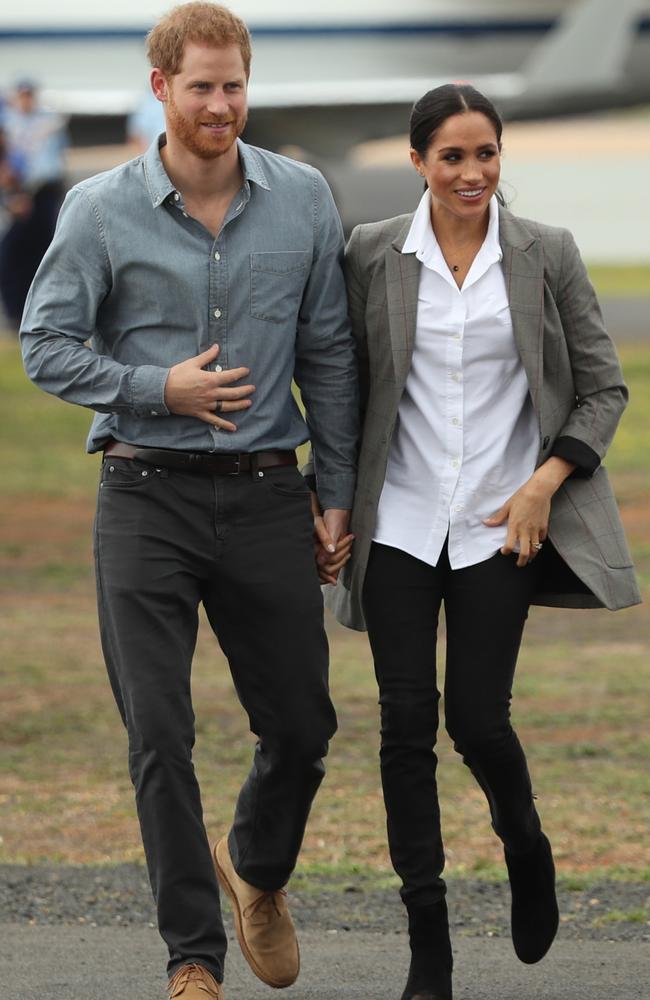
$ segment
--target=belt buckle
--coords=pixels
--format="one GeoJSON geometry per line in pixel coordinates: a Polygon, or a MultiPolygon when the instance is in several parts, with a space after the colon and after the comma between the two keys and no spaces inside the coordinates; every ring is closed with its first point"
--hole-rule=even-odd
{"type": "Polygon", "coordinates": [[[240,474],[240,470],[241,460],[240,453],[236,453],[233,457],[235,458],[235,466],[234,470],[228,473],[228,475],[232,476],[240,474]]]}

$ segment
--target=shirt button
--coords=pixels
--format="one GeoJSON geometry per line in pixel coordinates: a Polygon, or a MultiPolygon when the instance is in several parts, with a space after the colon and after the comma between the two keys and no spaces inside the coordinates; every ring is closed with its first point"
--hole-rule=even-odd
{"type": "Polygon", "coordinates": [[[215,372],[222,372],[223,370],[222,366],[220,365],[215,365],[215,372]]]}
{"type": "Polygon", "coordinates": [[[456,426],[460,426],[460,420],[457,418],[453,418],[452,420],[452,424],[456,426]]]}
{"type": "Polygon", "coordinates": [[[220,261],[220,254],[217,250],[217,252],[215,252],[214,257],[215,261],[220,261]]]}
{"type": "Polygon", "coordinates": [[[457,459],[453,459],[451,463],[451,464],[453,468],[457,468],[459,465],[459,460],[457,459]]]}
{"type": "Polygon", "coordinates": [[[461,512],[463,509],[463,505],[459,504],[454,507],[455,512],[461,512]]]}
{"type": "Polygon", "coordinates": [[[453,339],[456,340],[461,340],[462,338],[462,334],[458,333],[456,333],[453,335],[453,339]]]}
{"type": "Polygon", "coordinates": [[[183,217],[187,218],[188,216],[188,215],[184,210],[182,213],[183,217]]]}
{"type": "Polygon", "coordinates": [[[221,316],[221,311],[218,307],[217,309],[215,309],[213,314],[215,318],[219,319],[221,316]]]}
{"type": "Polygon", "coordinates": [[[177,203],[180,199],[180,194],[177,192],[175,192],[174,195],[174,199],[177,203]]]}
{"type": "Polygon", "coordinates": [[[152,410],[150,412],[150,416],[154,417],[158,415],[157,412],[158,411],[152,410]]]}

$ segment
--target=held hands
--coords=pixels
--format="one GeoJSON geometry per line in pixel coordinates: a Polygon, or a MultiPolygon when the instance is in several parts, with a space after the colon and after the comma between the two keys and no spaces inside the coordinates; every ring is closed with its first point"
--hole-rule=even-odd
{"type": "Polygon", "coordinates": [[[340,570],[349,560],[354,536],[347,532],[351,511],[332,508],[322,512],[316,494],[312,492],[312,511],[314,519],[314,547],[317,569],[320,581],[324,584],[335,584],[340,570]]]}
{"type": "Polygon", "coordinates": [[[496,513],[482,522],[489,527],[496,527],[508,522],[508,531],[506,541],[499,551],[505,555],[512,553],[517,543],[519,547],[517,566],[524,567],[535,558],[547,536],[551,499],[561,484],[575,469],[575,465],[557,457],[552,457],[539,467],[530,479],[506,501],[496,513]]]}
{"type": "Polygon", "coordinates": [[[220,351],[219,344],[214,344],[207,351],[171,367],[168,374],[164,392],[165,404],[171,413],[195,417],[223,430],[236,431],[236,425],[218,414],[246,409],[252,406],[250,396],[255,390],[255,386],[250,384],[230,388],[231,384],[249,375],[249,368],[241,367],[218,372],[204,370],[205,366],[215,361],[220,351]]]}

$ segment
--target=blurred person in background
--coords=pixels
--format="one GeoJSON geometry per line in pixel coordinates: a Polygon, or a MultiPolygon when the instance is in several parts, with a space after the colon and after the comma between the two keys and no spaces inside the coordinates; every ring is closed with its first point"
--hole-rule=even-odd
{"type": "Polygon", "coordinates": [[[346,536],[354,487],[358,410],[356,370],[344,288],[342,227],[328,186],[316,169],[243,143],[251,53],[247,26],[224,6],[199,2],[175,7],[147,36],[152,89],[165,110],[166,131],[142,156],[74,187],[65,200],[57,232],[32,285],[21,330],[26,371],[41,388],[96,411],[87,448],[104,453],[95,526],[95,549],[102,644],[113,692],[128,733],[129,764],[161,935],[169,948],[169,995],[176,1000],[221,1000],[226,942],[217,880],[232,899],[239,944],[255,975],[273,987],[288,987],[299,974],[299,950],[284,888],[294,868],[336,720],[328,689],[328,651],[313,540],[315,527],[326,548],[346,536]],[[229,662],[233,680],[257,739],[251,770],[238,798],[231,830],[210,850],[192,758],[195,733],[190,677],[201,603],[229,662]],[[310,489],[296,467],[295,448],[310,437],[324,517],[313,523],[310,489]],[[291,391],[294,376],[306,408],[304,419],[291,391]]]}
{"type": "Polygon", "coordinates": [[[2,126],[6,143],[7,165],[5,206],[9,221],[0,241],[0,293],[7,318],[14,329],[18,329],[29,287],[53,236],[64,192],[65,153],[67,142],[65,123],[61,116],[39,106],[36,86],[31,80],[19,81],[2,115],[2,126]]]}
{"type": "MultiPolygon", "coordinates": [[[[538,962],[551,946],[558,924],[553,855],[538,814],[524,751],[510,723],[510,702],[518,650],[530,604],[618,609],[641,600],[615,502],[602,462],[629,395],[576,244],[567,231],[513,216],[498,198],[502,125],[494,106],[471,86],[446,85],[429,92],[414,106],[410,123],[411,159],[426,186],[415,213],[355,228],[345,253],[350,316],[358,351],[363,429],[352,526],[355,547],[328,600],[343,625],[368,629],[381,704],[381,772],[392,862],[402,882],[401,895],[407,909],[411,962],[402,1000],[452,1000],[452,954],[443,877],[444,855],[436,781],[439,690],[435,679],[438,612],[444,601],[446,625],[445,722],[454,745],[487,797],[493,828],[503,844],[512,895],[511,928],[515,952],[524,963],[538,962]]],[[[329,565],[327,554],[321,550],[321,579],[326,583],[329,565]]]]}
{"type": "Polygon", "coordinates": [[[165,122],[162,103],[156,98],[150,89],[142,98],[135,109],[127,120],[127,137],[134,155],[145,152],[156,138],[165,131],[165,122]]]}
{"type": "Polygon", "coordinates": [[[12,218],[27,214],[31,207],[31,198],[22,192],[20,177],[20,159],[9,150],[6,134],[2,125],[2,108],[0,108],[0,238],[11,223],[12,218]]]}

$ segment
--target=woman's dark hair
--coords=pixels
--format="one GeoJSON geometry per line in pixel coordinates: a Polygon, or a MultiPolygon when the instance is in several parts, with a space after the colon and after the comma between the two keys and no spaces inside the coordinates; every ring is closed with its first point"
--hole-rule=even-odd
{"type": "Polygon", "coordinates": [[[469,84],[445,84],[429,91],[415,103],[411,113],[409,126],[411,147],[424,159],[433,136],[449,117],[470,111],[482,113],[494,126],[498,146],[501,147],[502,123],[500,116],[491,101],[469,84]]]}

